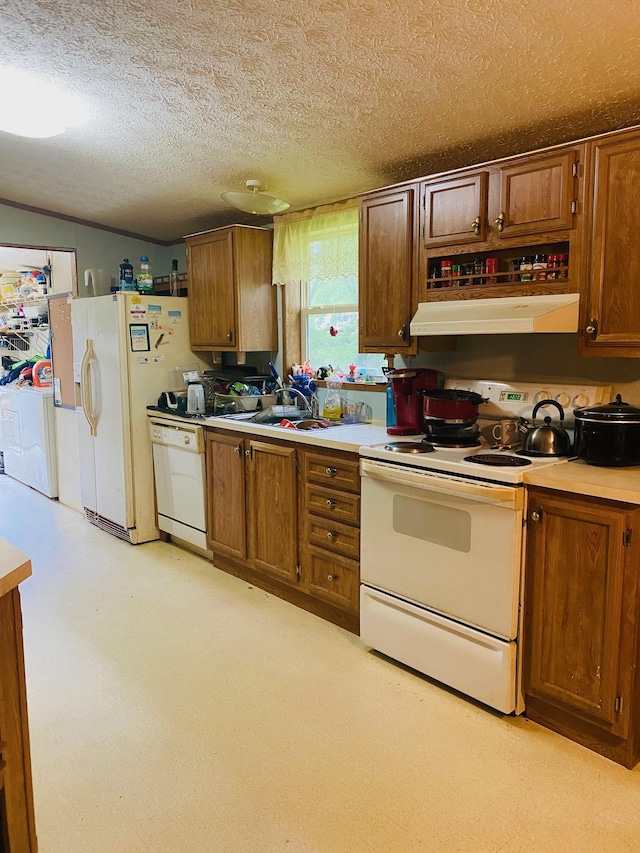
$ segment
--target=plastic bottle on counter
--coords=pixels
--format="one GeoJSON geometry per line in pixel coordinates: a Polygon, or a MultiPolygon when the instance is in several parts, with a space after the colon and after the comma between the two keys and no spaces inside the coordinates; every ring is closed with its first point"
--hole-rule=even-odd
{"type": "Polygon", "coordinates": [[[395,401],[391,385],[388,385],[386,391],[386,427],[396,426],[396,416],[395,401]]]}
{"type": "Polygon", "coordinates": [[[124,258],[123,262],[119,266],[119,289],[122,291],[133,291],[136,289],[134,280],[133,267],[128,258],[124,258]]]}
{"type": "Polygon", "coordinates": [[[178,260],[173,258],[172,262],[172,266],[169,279],[169,295],[173,297],[179,296],[178,269],[178,260]]]}
{"type": "Polygon", "coordinates": [[[154,288],[153,277],[151,271],[151,265],[147,256],[141,256],[140,261],[140,271],[136,278],[136,288],[140,294],[154,295],[154,288]]]}

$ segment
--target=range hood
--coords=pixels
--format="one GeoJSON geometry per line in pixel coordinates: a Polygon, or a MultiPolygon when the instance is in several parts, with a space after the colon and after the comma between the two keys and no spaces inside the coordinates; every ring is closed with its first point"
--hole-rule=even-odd
{"type": "Polygon", "coordinates": [[[579,293],[534,296],[457,300],[442,302],[420,303],[410,325],[410,333],[416,336],[482,334],[544,333],[576,332],[578,328],[578,309],[579,293]]]}

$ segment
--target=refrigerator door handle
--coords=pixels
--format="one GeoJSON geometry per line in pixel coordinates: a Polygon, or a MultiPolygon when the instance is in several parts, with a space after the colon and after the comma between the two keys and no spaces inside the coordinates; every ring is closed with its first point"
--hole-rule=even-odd
{"type": "Polygon", "coordinates": [[[92,388],[91,381],[90,360],[96,357],[93,348],[92,341],[87,338],[84,352],[81,363],[81,405],[84,416],[90,428],[90,433],[93,437],[97,435],[97,422],[93,412],[92,388]]]}

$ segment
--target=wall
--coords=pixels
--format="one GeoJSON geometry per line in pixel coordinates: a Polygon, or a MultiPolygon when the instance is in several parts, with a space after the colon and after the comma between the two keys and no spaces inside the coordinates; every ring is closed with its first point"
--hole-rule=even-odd
{"type": "MultiPolygon", "coordinates": [[[[0,242],[9,244],[72,248],[76,249],[80,296],[87,295],[84,285],[84,269],[102,269],[116,282],[118,274],[118,266],[124,257],[128,257],[135,267],[141,255],[149,256],[154,275],[169,273],[171,257],[184,258],[184,247],[181,254],[175,251],[181,247],[165,247],[141,240],[123,236],[99,229],[0,204],[0,242]]],[[[187,269],[184,262],[181,269],[187,269]]]]}

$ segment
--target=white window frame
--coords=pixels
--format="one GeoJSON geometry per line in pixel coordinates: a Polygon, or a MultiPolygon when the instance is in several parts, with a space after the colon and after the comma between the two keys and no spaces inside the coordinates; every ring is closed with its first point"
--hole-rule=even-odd
{"type": "Polygon", "coordinates": [[[309,282],[301,282],[301,308],[300,312],[301,326],[301,349],[303,361],[309,360],[309,354],[307,345],[308,339],[308,320],[313,315],[332,313],[356,313],[358,316],[359,308],[358,303],[344,304],[332,304],[320,306],[309,306],[308,302],[309,282]]]}

